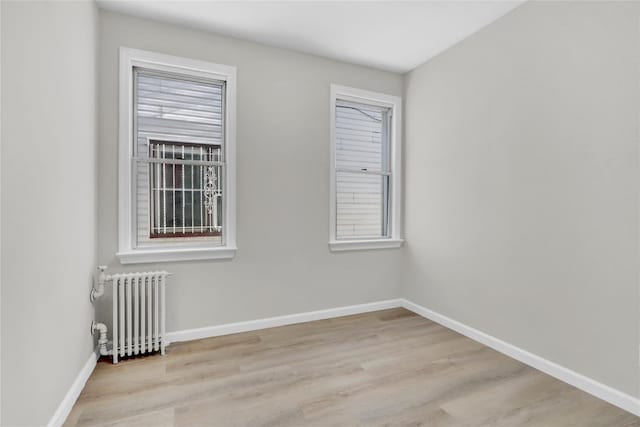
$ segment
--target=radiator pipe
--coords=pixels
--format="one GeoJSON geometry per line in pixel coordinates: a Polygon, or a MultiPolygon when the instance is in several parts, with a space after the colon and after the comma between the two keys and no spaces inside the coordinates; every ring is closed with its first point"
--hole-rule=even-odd
{"type": "Polygon", "coordinates": [[[107,266],[99,266],[98,268],[100,272],[97,283],[98,284],[92,288],[90,295],[90,300],[93,302],[104,294],[104,286],[107,281],[110,280],[110,276],[105,273],[107,266]]]}
{"type": "Polygon", "coordinates": [[[91,328],[92,335],[96,333],[97,330],[100,333],[98,341],[98,346],[100,355],[107,356],[112,354],[112,350],[108,350],[107,326],[103,323],[92,321],[91,328]]]}

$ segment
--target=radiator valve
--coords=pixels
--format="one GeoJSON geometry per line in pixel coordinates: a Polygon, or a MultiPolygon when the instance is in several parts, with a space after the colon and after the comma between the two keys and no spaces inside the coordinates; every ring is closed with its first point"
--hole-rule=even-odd
{"type": "Polygon", "coordinates": [[[108,267],[103,265],[98,267],[100,273],[98,277],[97,283],[91,291],[90,296],[92,303],[104,294],[104,286],[106,281],[109,280],[109,276],[105,272],[108,267]]]}

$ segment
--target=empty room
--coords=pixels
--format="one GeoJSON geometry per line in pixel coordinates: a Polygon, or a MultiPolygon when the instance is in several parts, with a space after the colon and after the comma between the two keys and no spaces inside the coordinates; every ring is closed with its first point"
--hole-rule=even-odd
{"type": "Polygon", "coordinates": [[[0,425],[4,427],[267,427],[416,426],[439,427],[640,427],[640,1],[449,0],[426,1],[0,0],[0,425]]]}

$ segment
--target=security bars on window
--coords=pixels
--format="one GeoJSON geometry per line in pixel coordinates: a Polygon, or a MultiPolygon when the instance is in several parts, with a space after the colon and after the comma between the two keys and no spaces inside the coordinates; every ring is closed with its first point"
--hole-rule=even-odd
{"type": "Polygon", "coordinates": [[[153,140],[149,143],[149,156],[146,160],[151,164],[149,168],[150,196],[150,238],[179,237],[219,236],[221,232],[222,216],[222,176],[221,147],[211,145],[179,143],[153,140]]]}

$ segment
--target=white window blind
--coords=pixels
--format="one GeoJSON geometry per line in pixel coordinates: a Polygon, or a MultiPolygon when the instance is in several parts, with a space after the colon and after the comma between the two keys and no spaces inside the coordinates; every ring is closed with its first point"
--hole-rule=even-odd
{"type": "Polygon", "coordinates": [[[389,186],[391,175],[389,157],[391,112],[390,108],[336,99],[335,115],[336,227],[335,233],[336,239],[361,239],[384,238],[389,236],[389,186]]]}
{"type": "Polygon", "coordinates": [[[225,169],[224,158],[224,106],[225,86],[224,82],[134,67],[134,126],[136,157],[136,192],[137,246],[146,246],[189,239],[205,239],[221,245],[224,229],[223,206],[224,202],[223,185],[225,169]]]}

